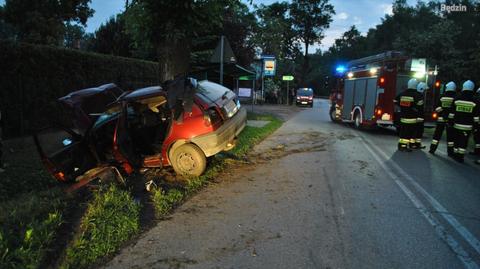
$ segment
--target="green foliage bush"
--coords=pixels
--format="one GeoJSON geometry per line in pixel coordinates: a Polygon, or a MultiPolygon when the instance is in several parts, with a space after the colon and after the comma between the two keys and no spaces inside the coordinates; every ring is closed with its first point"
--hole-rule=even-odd
{"type": "Polygon", "coordinates": [[[139,60],[85,52],[74,50],[5,41],[0,41],[0,106],[4,123],[4,135],[10,136],[17,136],[46,124],[52,120],[52,115],[58,115],[59,111],[56,105],[56,99],[73,91],[109,83],[115,83],[125,90],[158,84],[158,63],[139,60]]]}

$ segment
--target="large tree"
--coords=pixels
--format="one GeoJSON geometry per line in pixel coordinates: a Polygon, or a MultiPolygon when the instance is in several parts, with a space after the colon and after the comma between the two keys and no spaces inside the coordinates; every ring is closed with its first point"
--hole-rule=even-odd
{"type": "Polygon", "coordinates": [[[91,41],[89,49],[99,53],[115,55],[115,56],[132,57],[132,56],[145,59],[151,59],[153,56],[146,51],[133,53],[133,41],[130,35],[126,32],[125,19],[123,14],[120,14],[115,17],[111,17],[108,21],[101,25],[95,32],[94,38],[91,41]]]}
{"type": "Polygon", "coordinates": [[[308,55],[310,46],[316,43],[320,43],[324,36],[323,33],[326,28],[328,28],[332,20],[332,16],[335,12],[333,7],[328,0],[293,0],[291,4],[291,9],[290,11],[293,22],[294,28],[297,31],[299,40],[305,44],[304,59],[300,76],[300,83],[302,84],[306,75],[309,71],[309,62],[308,55]]]}
{"type": "Polygon", "coordinates": [[[92,16],[94,11],[88,7],[91,0],[58,0],[54,1],[50,0],[6,0],[2,13],[2,20],[14,27],[16,34],[17,40],[33,43],[59,45],[63,44],[66,27],[71,23],[79,24],[85,26],[88,18],[92,16]]]}
{"type": "Polygon", "coordinates": [[[300,50],[299,41],[297,40],[296,33],[293,28],[293,21],[289,14],[290,6],[288,2],[276,2],[270,5],[262,5],[256,6],[256,14],[259,19],[258,25],[255,37],[256,44],[260,49],[263,54],[270,54],[274,55],[279,59],[294,59],[299,54],[300,50]]]}
{"type": "Polygon", "coordinates": [[[352,59],[359,58],[366,55],[364,55],[366,49],[366,37],[362,36],[358,29],[353,25],[345,32],[343,34],[340,38],[334,40],[334,44],[329,48],[328,52],[333,55],[339,60],[352,59]]]}
{"type": "Polygon", "coordinates": [[[160,64],[160,81],[171,79],[176,75],[188,73],[189,68],[190,57],[192,41],[198,34],[221,24],[224,8],[235,0],[204,0],[200,1],[188,0],[179,0],[175,1],[165,0],[138,0],[131,3],[126,13],[127,25],[127,30],[133,37],[135,47],[150,50],[155,50],[160,64]]]}

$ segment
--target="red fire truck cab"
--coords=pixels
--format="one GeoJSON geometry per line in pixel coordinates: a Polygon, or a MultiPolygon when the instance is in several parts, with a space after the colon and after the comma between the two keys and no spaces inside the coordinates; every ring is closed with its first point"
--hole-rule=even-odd
{"type": "Polygon", "coordinates": [[[425,120],[430,121],[437,118],[433,108],[440,83],[436,81],[437,71],[429,71],[425,59],[416,59],[409,57],[398,51],[388,51],[384,53],[351,61],[341,70],[337,70],[336,84],[330,95],[331,104],[330,115],[332,121],[353,123],[355,127],[397,126],[399,119],[396,115],[396,108],[393,101],[400,92],[406,89],[408,80],[415,77],[419,81],[427,82],[430,89],[424,92],[425,114],[425,120]]]}

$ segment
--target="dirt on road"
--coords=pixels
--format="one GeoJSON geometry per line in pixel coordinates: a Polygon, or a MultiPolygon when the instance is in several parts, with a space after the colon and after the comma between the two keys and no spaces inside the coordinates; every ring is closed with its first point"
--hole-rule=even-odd
{"type": "MultiPolygon", "coordinates": [[[[336,260],[345,254],[345,248],[336,246],[337,239],[341,236],[337,215],[341,210],[335,208],[331,195],[322,196],[319,201],[318,192],[332,193],[325,183],[325,167],[332,166],[328,162],[327,150],[334,141],[333,135],[313,128],[298,128],[290,121],[271,136],[255,147],[245,160],[237,162],[235,168],[225,172],[210,186],[179,207],[167,220],[163,221],[140,237],[138,241],[122,250],[106,267],[115,268],[267,268],[293,268],[320,265],[308,241],[319,236],[314,226],[326,227],[326,235],[318,243],[324,247],[335,246],[329,259],[336,260]],[[327,215],[327,218],[318,218],[319,215],[327,215]],[[297,257],[290,260],[289,254],[297,257]]],[[[285,117],[292,119],[296,115],[289,110],[285,117]]],[[[339,134],[346,139],[352,136],[348,133],[339,134]]]]}

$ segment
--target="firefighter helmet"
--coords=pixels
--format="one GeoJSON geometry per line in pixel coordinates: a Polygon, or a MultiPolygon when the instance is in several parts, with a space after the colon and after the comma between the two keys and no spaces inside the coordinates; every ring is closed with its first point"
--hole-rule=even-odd
{"type": "Polygon", "coordinates": [[[462,91],[473,91],[474,89],[474,85],[475,87],[474,83],[470,80],[466,80],[468,81],[464,82],[462,91]]]}
{"type": "Polygon", "coordinates": [[[413,78],[409,80],[408,83],[408,89],[416,89],[418,84],[418,83],[417,79],[413,78]]]}
{"type": "Polygon", "coordinates": [[[428,90],[428,87],[426,83],[422,82],[421,82],[420,83],[419,82],[417,86],[417,90],[419,93],[423,93],[427,88],[428,90]]]}
{"type": "Polygon", "coordinates": [[[456,86],[455,82],[451,81],[447,83],[446,86],[446,91],[454,91],[456,90],[456,86]]]}

